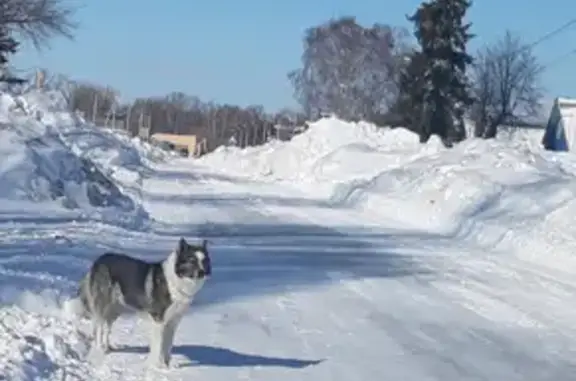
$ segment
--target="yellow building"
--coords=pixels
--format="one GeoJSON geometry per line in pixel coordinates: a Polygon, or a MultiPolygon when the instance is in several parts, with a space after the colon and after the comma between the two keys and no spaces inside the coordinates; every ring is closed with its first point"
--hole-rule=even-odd
{"type": "Polygon", "coordinates": [[[201,153],[200,145],[202,144],[204,139],[199,139],[197,135],[186,135],[163,133],[155,133],[150,136],[151,141],[162,144],[162,143],[167,144],[170,148],[178,152],[184,156],[199,156],[201,153]]]}

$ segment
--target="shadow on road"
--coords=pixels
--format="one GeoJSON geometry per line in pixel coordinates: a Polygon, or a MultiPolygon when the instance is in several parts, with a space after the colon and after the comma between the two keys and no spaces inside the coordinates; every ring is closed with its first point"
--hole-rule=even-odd
{"type": "Polygon", "coordinates": [[[195,301],[197,306],[226,302],[231,299],[253,296],[260,294],[279,293],[287,291],[335,281],[346,278],[387,278],[424,276],[431,275],[432,271],[414,256],[414,248],[399,246],[398,242],[417,241],[421,236],[401,235],[378,233],[343,227],[336,229],[316,225],[280,223],[274,224],[257,224],[197,226],[196,235],[210,239],[214,244],[212,248],[213,275],[195,301]]]}
{"type": "MultiPolygon", "coordinates": [[[[270,223],[249,224],[203,224],[187,226],[187,238],[205,238],[210,239],[213,275],[195,301],[196,306],[201,307],[254,296],[280,293],[351,278],[367,278],[430,277],[433,273],[419,258],[417,250],[426,251],[421,246],[423,237],[415,234],[374,232],[356,228],[340,227],[336,229],[317,225],[286,223],[271,220],[270,223]]],[[[111,227],[111,233],[90,234],[90,230],[86,231],[87,236],[73,236],[67,241],[47,237],[31,240],[25,236],[0,244],[0,285],[6,289],[13,287],[22,290],[38,291],[45,288],[60,288],[64,293],[74,292],[78,281],[87,269],[91,261],[104,252],[111,250],[125,253],[151,261],[161,261],[175,246],[180,235],[162,235],[128,231],[111,227]]]]}
{"type": "MultiPolygon", "coordinates": [[[[299,369],[319,364],[323,360],[309,360],[290,358],[281,358],[252,354],[241,353],[226,348],[201,345],[180,345],[173,348],[173,355],[181,355],[187,358],[191,362],[183,366],[206,366],[229,367],[281,367],[286,368],[299,369]]],[[[144,354],[148,353],[148,347],[144,346],[127,346],[114,350],[114,352],[123,353],[133,353],[144,354]]]]}

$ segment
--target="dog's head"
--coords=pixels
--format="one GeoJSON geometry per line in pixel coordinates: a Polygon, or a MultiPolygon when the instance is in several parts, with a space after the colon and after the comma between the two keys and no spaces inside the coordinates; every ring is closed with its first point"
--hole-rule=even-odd
{"type": "Polygon", "coordinates": [[[176,249],[175,271],[178,276],[182,278],[199,279],[203,279],[211,275],[211,262],[207,247],[207,241],[204,239],[200,245],[189,244],[184,238],[181,238],[176,249]]]}

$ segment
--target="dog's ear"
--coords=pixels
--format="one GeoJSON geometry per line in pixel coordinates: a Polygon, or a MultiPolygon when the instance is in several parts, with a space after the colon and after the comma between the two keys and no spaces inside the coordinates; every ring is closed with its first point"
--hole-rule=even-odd
{"type": "Polygon", "coordinates": [[[207,251],[208,240],[204,239],[202,241],[202,249],[205,251],[207,251]]]}
{"type": "Polygon", "coordinates": [[[180,252],[184,252],[187,245],[187,243],[186,241],[183,237],[179,239],[177,250],[180,254],[180,252]]]}

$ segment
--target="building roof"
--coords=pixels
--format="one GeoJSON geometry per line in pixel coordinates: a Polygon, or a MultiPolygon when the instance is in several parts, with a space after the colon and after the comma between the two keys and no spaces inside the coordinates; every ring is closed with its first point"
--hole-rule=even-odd
{"type": "Polygon", "coordinates": [[[557,97],[555,100],[555,103],[560,107],[576,107],[576,99],[570,98],[561,97],[557,97]]]}

